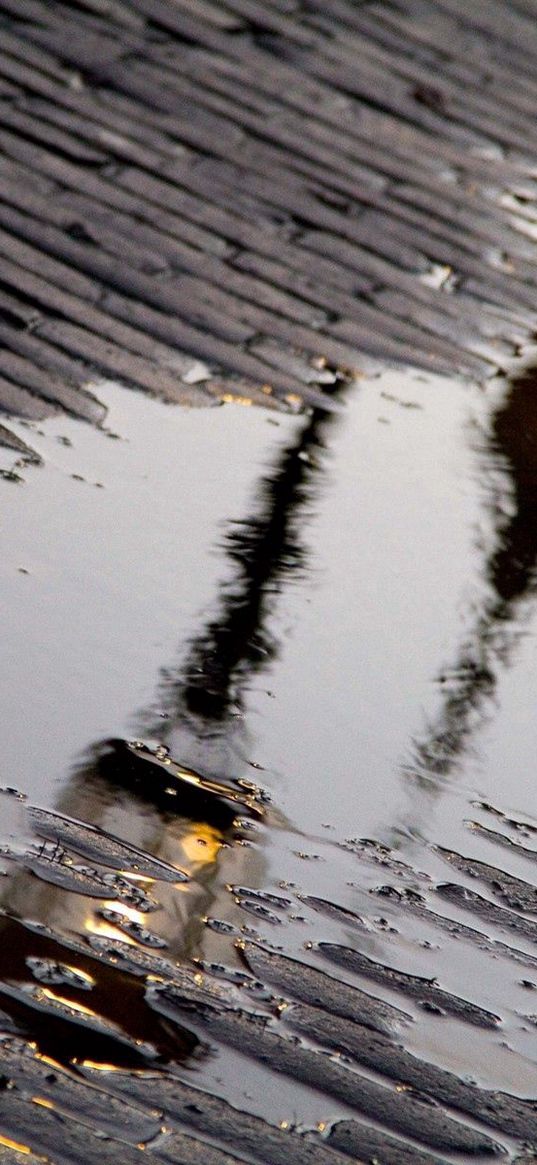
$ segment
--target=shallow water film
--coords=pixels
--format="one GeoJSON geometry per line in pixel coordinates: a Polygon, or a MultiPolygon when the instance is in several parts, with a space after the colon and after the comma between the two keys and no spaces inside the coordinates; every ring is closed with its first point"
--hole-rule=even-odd
{"type": "Polygon", "coordinates": [[[339,394],[337,409],[293,416],[238,406],[180,411],[107,382],[98,391],[108,408],[108,436],[66,417],[13,427],[44,459],[2,483],[4,632],[0,943],[0,1160],[17,1161],[32,1153],[52,1161],[295,1162],[341,1165],[347,1160],[426,1164],[507,1155],[529,1161],[537,1138],[537,924],[536,651],[537,481],[535,384],[530,373],[482,389],[445,378],[390,371],[358,380],[339,394]]]}

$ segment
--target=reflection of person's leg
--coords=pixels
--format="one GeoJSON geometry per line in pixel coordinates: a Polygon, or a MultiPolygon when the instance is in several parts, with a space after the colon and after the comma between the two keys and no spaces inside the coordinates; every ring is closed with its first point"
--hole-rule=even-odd
{"type": "Polygon", "coordinates": [[[495,530],[495,546],[482,566],[483,584],[476,616],[452,665],[443,668],[439,678],[441,707],[426,735],[414,742],[409,766],[416,776],[446,775],[453,770],[468,746],[469,740],[486,718],[496,688],[498,667],[507,666],[520,633],[515,618],[516,604],[535,590],[537,552],[537,374],[527,372],[514,381],[494,416],[487,451],[480,450],[482,483],[486,485],[487,469],[492,473],[493,495],[486,498],[488,513],[492,514],[495,530]],[[500,492],[498,470],[505,476],[505,483],[500,492]]]}

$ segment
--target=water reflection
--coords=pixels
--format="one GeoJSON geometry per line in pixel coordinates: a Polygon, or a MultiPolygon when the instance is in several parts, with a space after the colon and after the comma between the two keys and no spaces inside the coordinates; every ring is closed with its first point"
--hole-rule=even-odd
{"type": "MultiPolygon", "coordinates": [[[[144,981],[104,962],[96,962],[88,948],[87,955],[79,949],[73,951],[62,937],[61,927],[56,933],[41,932],[33,921],[28,924],[11,915],[0,917],[0,940],[2,944],[2,974],[0,986],[0,1027],[3,1032],[14,1030],[25,1034],[36,1043],[40,1052],[62,1062],[89,1061],[134,1069],[147,1066],[147,1060],[158,1062],[185,1059],[204,1050],[196,1036],[186,1028],[177,1027],[172,1033],[144,1003],[144,981]],[[90,989],[81,989],[76,980],[82,977],[87,979],[90,989]],[[48,982],[38,970],[38,966],[49,969],[48,982]]],[[[68,911],[73,894],[63,894],[60,901],[68,911]]],[[[23,875],[20,879],[21,886],[28,891],[30,883],[23,875]]],[[[39,904],[46,914],[47,905],[42,899],[39,904]]],[[[27,903],[25,916],[33,918],[27,903]]]]}
{"type": "MultiPolygon", "coordinates": [[[[304,516],[316,490],[330,429],[339,422],[339,415],[315,410],[295,439],[282,451],[276,465],[259,482],[254,512],[243,520],[230,523],[221,547],[232,572],[222,584],[217,609],[209,612],[199,634],[190,643],[184,660],[171,672],[162,672],[162,699],[171,719],[165,736],[173,753],[205,771],[231,776],[250,754],[250,743],[244,717],[244,693],[251,681],[277,658],[281,646],[270,619],[281,591],[302,577],[307,568],[307,552],[304,540],[304,516]]],[[[148,725],[152,735],[162,734],[162,723],[148,725]]]]}
{"type": "MultiPolygon", "coordinates": [[[[189,875],[189,882],[180,884],[135,878],[135,882],[158,907],[154,913],[112,897],[99,899],[67,891],[16,866],[4,890],[3,905],[8,914],[0,923],[13,957],[3,963],[3,976],[18,985],[31,983],[29,969],[45,956],[63,965],[68,959],[60,944],[74,935],[92,941],[164,947],[167,958],[180,962],[197,955],[211,959],[211,930],[204,924],[208,916],[225,919],[232,934],[244,929],[244,917],[228,892],[228,885],[261,886],[266,872],[261,836],[251,843],[252,818],[263,819],[264,807],[259,791],[242,776],[248,745],[243,716],[243,695],[252,678],[278,656],[279,642],[269,623],[279,592],[305,571],[307,555],[303,539],[304,513],[315,489],[327,433],[338,417],[319,410],[310,415],[258,485],[252,514],[229,525],[221,545],[227,570],[217,606],[206,614],[199,634],[183,648],[183,661],[161,678],[166,715],[154,722],[144,715],[142,726],[161,742],[155,754],[119,741],[96,742],[64,787],[56,808],[67,816],[104,829],[189,875]],[[27,917],[50,929],[50,938],[16,921],[27,917]],[[172,757],[194,768],[202,778],[173,766],[172,757]]],[[[76,954],[76,971],[94,976],[90,1013],[111,1019],[135,1043],[146,1040],[151,1019],[144,1007],[140,985],[76,954]]],[[[107,1047],[106,1036],[71,1031],[70,1019],[57,1014],[51,1026],[69,1059],[75,1046],[78,1057],[118,1062],[107,1047]]],[[[0,1004],[22,1023],[25,1015],[24,997],[1,994],[0,1004]]],[[[63,1002],[79,1008],[80,995],[73,981],[61,989],[63,1002]]],[[[152,1033],[160,1055],[171,1055],[165,1033],[152,1033]]],[[[74,861],[59,845],[52,858],[55,862],[74,861]]],[[[187,1032],[174,1056],[193,1050],[187,1032]]],[[[39,1011],[31,1010],[35,1029],[40,1029],[39,1011]]]]}
{"type": "MultiPolygon", "coordinates": [[[[279,595],[309,570],[305,523],[324,477],[325,450],[338,417],[316,413],[308,417],[259,482],[250,514],[226,527],[218,550],[222,564],[222,583],[213,605],[201,616],[199,633],[181,646],[179,664],[161,676],[160,715],[146,713],[136,730],[169,747],[170,755],[203,775],[204,783],[176,779],[166,751],[152,757],[128,748],[124,741],[98,741],[62,791],[57,808],[67,815],[105,829],[191,875],[188,884],[179,885],[138,879],[138,883],[159,906],[154,912],[104,894],[101,899],[68,892],[15,867],[5,888],[4,905],[12,916],[48,925],[54,938],[6,918],[1,922],[6,946],[5,975],[15,984],[30,984],[35,958],[48,958],[94,976],[91,1007],[99,1017],[107,1017],[134,1041],[145,1040],[152,1023],[144,1011],[141,985],[119,975],[69,951],[70,936],[143,950],[162,942],[165,957],[180,963],[198,955],[205,959],[233,957],[232,944],[246,917],[226,886],[263,887],[266,881],[262,802],[248,806],[249,789],[241,779],[250,771],[245,763],[255,757],[244,713],[249,686],[261,682],[282,649],[276,618],[279,595]],[[229,946],[203,919],[224,920],[230,928],[229,946]]],[[[462,761],[475,732],[492,706],[497,678],[519,630],[522,599],[532,596],[537,554],[536,512],[537,486],[533,447],[537,407],[534,383],[529,378],[516,384],[494,417],[482,460],[511,483],[495,501],[493,521],[497,538],[481,569],[486,585],[464,643],[439,678],[439,714],[416,745],[410,767],[423,789],[435,792],[442,780],[462,761]]],[[[188,1034],[171,1051],[161,1030],[153,1035],[160,1055],[190,1055],[188,1034]]],[[[99,1059],[94,1037],[79,1025],[73,1045],[82,1046],[86,1058],[99,1059]]],[[[80,1003],[81,989],[63,982],[52,995],[80,1003]]],[[[1,996],[0,1001],[20,1021],[25,1011],[25,1000],[1,996]]],[[[275,808],[265,810],[271,826],[278,820],[275,808]]],[[[100,1034],[102,1056],[114,1057],[100,1034]]],[[[56,1016],[55,1025],[76,1023],[56,1016]]],[[[411,826],[417,821],[413,802],[411,826]]]]}
{"type": "Polygon", "coordinates": [[[482,572],[484,582],[483,593],[467,634],[452,664],[442,669],[437,680],[440,697],[440,709],[427,731],[415,740],[407,770],[426,788],[434,778],[445,778],[460,765],[471,744],[472,737],[494,711],[494,699],[501,668],[508,665],[516,642],[523,632],[524,618],[521,604],[536,592],[537,564],[537,374],[528,369],[511,384],[501,405],[493,416],[489,438],[480,460],[485,480],[488,473],[493,483],[491,496],[485,501],[494,525],[493,547],[486,557],[482,572]],[[498,471],[503,477],[503,488],[498,489],[498,471]]]}

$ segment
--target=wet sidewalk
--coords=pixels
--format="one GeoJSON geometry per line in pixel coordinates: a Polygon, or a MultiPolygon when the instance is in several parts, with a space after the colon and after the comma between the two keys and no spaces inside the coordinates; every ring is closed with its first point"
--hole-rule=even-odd
{"type": "Polygon", "coordinates": [[[468,14],[459,3],[397,5],[240,0],[82,0],[76,4],[0,1],[0,367],[4,644],[0,689],[4,728],[0,801],[0,1162],[288,1165],[451,1165],[493,1158],[530,1163],[537,1152],[536,756],[536,411],[531,342],[534,325],[533,5],[494,3],[468,14]]]}

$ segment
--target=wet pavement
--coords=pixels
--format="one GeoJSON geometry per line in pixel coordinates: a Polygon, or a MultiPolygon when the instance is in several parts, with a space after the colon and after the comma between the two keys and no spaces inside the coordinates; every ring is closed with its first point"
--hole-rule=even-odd
{"type": "Polygon", "coordinates": [[[0,772],[0,1162],[60,1165],[288,1165],[450,1165],[471,1160],[537,1161],[537,800],[535,791],[536,378],[520,364],[535,365],[536,40],[533,0],[463,7],[459,0],[395,3],[271,0],[0,0],[0,500],[3,540],[2,768],[0,772]]]}
{"type": "Polygon", "coordinates": [[[44,460],[2,485],[4,622],[0,994],[2,1096],[0,1144],[18,1160],[15,1143],[58,1162],[82,1160],[82,1126],[107,1136],[111,1158],[163,1160],[213,1160],[342,1162],[346,1159],[409,1162],[459,1161],[537,1144],[535,1039],[537,974],[537,804],[534,786],[535,566],[534,382],[529,374],[483,389],[414,372],[384,372],[343,390],[339,410],[287,417],[233,405],[181,412],[108,382],[98,388],[109,409],[109,437],[65,416],[31,426],[31,443],[44,460]]]}

